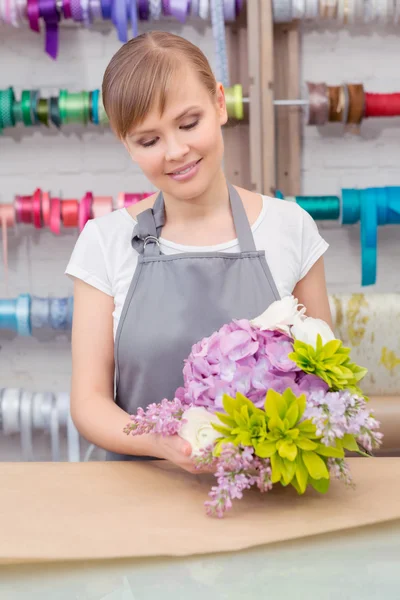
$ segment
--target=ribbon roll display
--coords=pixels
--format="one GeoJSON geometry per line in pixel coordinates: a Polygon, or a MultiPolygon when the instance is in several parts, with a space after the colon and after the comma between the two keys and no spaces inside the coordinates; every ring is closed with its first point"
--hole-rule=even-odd
{"type": "Polygon", "coordinates": [[[276,23],[287,23],[293,20],[305,20],[317,23],[330,21],[340,26],[365,25],[376,24],[382,26],[390,24],[397,25],[400,20],[400,5],[398,0],[272,0],[273,18],[276,23]]]}
{"type": "MultiPolygon", "coordinates": [[[[65,90],[60,90],[59,95],[48,98],[43,97],[39,90],[23,90],[19,100],[12,87],[0,91],[0,132],[4,129],[19,126],[31,127],[36,126],[55,127],[59,129],[71,124],[85,126],[90,124],[108,126],[108,119],[103,106],[100,90],[86,91],[72,93],[65,90]]],[[[231,119],[243,120],[243,91],[241,85],[235,85],[231,88],[226,88],[226,93],[228,114],[231,119]]]]}
{"type": "MultiPolygon", "coordinates": [[[[88,92],[71,93],[66,90],[60,90],[58,97],[44,98],[38,90],[23,90],[18,100],[12,87],[0,91],[0,132],[4,129],[22,125],[26,127],[41,126],[61,128],[71,124],[85,126],[90,124],[108,126],[108,119],[103,105],[99,89],[88,92]]],[[[346,126],[360,126],[365,118],[394,117],[400,116],[400,93],[382,94],[366,92],[362,83],[347,83],[337,86],[329,86],[323,82],[319,83],[306,82],[306,98],[292,100],[276,99],[272,102],[278,106],[304,106],[307,110],[307,126],[322,126],[328,123],[340,123],[346,126]]],[[[226,104],[229,118],[238,121],[244,120],[249,112],[244,109],[250,100],[243,96],[243,89],[239,83],[225,89],[226,104]]]]}
{"type": "MultiPolygon", "coordinates": [[[[211,18],[217,64],[217,78],[228,87],[228,65],[225,38],[225,22],[235,22],[241,12],[244,0],[173,0],[1,0],[0,5],[0,23],[16,27],[25,22],[35,34],[45,31],[45,51],[51,58],[56,59],[58,54],[59,40],[58,32],[60,21],[71,20],[90,29],[92,22],[100,19],[112,22],[116,29],[119,41],[125,43],[129,38],[138,36],[138,21],[158,21],[163,17],[174,18],[184,24],[189,17],[205,19],[211,18]]],[[[48,116],[49,108],[43,101],[39,110],[44,112],[44,119],[48,116]]]]}
{"type": "Polygon", "coordinates": [[[305,196],[285,197],[278,191],[276,197],[298,203],[303,208],[316,220],[331,220],[340,221],[342,225],[349,225],[360,223],[361,268],[362,274],[361,286],[368,286],[376,283],[377,273],[377,258],[378,230],[379,226],[400,224],[400,186],[389,187],[360,189],[342,189],[341,197],[332,196],[310,197],[305,196]]]}

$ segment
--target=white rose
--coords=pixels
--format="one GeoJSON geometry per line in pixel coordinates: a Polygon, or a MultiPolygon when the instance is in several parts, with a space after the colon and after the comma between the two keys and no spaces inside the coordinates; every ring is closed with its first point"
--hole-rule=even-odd
{"type": "Polygon", "coordinates": [[[317,338],[318,334],[321,335],[323,345],[334,339],[336,339],[334,333],[326,322],[320,319],[309,317],[297,319],[291,328],[291,334],[296,339],[310,345],[314,348],[316,348],[317,338]]]}
{"type": "Polygon", "coordinates": [[[184,418],[187,422],[183,424],[179,432],[180,437],[189,442],[192,447],[192,457],[199,455],[201,450],[214,443],[217,438],[221,437],[221,434],[216,431],[212,426],[212,423],[221,425],[221,423],[216,415],[212,414],[203,407],[190,407],[184,414],[184,418]]]}
{"type": "Polygon", "coordinates": [[[290,335],[290,326],[298,319],[302,317],[306,309],[298,304],[298,300],[291,295],[289,295],[278,301],[273,302],[260,316],[251,321],[252,325],[260,327],[261,330],[279,330],[290,335]]]}

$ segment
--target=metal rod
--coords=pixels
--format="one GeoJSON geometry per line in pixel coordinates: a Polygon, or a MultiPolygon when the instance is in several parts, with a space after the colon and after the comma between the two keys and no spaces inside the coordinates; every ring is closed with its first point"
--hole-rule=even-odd
{"type": "MultiPolygon", "coordinates": [[[[309,101],[307,100],[275,100],[274,99],[273,104],[277,106],[305,106],[309,105],[309,101]]],[[[249,98],[245,97],[241,101],[245,104],[249,103],[249,98]]]]}

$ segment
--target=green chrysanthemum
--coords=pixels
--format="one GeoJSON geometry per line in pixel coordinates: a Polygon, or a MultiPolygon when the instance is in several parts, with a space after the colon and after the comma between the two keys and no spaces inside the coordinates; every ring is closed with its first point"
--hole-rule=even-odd
{"type": "Polygon", "coordinates": [[[315,347],[295,339],[293,347],[294,351],[288,355],[289,359],[296,363],[301,370],[307,373],[314,374],[325,381],[331,390],[335,391],[346,389],[362,394],[357,384],[367,374],[367,369],[352,363],[349,356],[350,352],[350,348],[344,347],[341,341],[336,339],[330,341],[324,345],[321,337],[318,333],[316,348],[315,347]]]}
{"type": "Polygon", "coordinates": [[[219,454],[222,445],[229,442],[253,447],[256,455],[262,458],[270,458],[272,471],[272,483],[280,482],[284,486],[291,484],[300,494],[304,493],[309,484],[322,494],[329,489],[329,472],[327,466],[327,457],[344,458],[344,451],[340,444],[332,448],[320,443],[320,439],[316,434],[316,428],[310,419],[301,421],[306,407],[306,398],[304,394],[296,398],[291,389],[287,389],[282,395],[272,390],[267,393],[264,411],[255,407],[246,397],[238,393],[235,399],[225,395],[222,401],[227,414],[216,413],[224,426],[212,425],[223,436],[217,444],[215,453],[219,454]]]}

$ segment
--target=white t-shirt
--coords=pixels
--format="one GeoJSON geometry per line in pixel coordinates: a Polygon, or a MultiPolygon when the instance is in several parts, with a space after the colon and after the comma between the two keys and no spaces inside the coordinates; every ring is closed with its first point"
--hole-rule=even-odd
{"type": "MultiPolygon", "coordinates": [[[[78,239],[65,272],[69,276],[78,278],[82,280],[114,298],[113,327],[115,336],[122,309],[138,260],[138,254],[131,246],[132,232],[136,222],[125,208],[88,221],[78,239]]],[[[291,294],[297,282],[303,278],[313,265],[328,248],[328,243],[320,236],[316,223],[308,213],[294,202],[263,196],[263,204],[261,213],[253,225],[252,230],[257,250],[264,250],[269,267],[281,297],[291,294]]],[[[172,254],[186,252],[214,251],[239,252],[238,239],[221,244],[201,247],[176,244],[161,237],[160,246],[163,254],[172,254]]]]}

